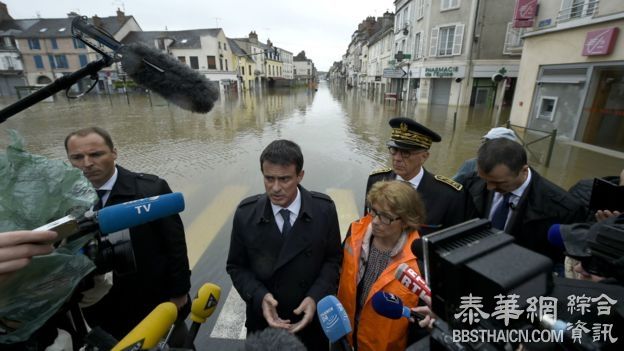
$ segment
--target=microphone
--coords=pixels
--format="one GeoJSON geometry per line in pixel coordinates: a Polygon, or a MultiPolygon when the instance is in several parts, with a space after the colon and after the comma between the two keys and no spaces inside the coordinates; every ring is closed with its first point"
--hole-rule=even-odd
{"type": "Polygon", "coordinates": [[[317,313],[322,327],[325,334],[331,343],[339,342],[341,349],[347,351],[351,351],[352,349],[345,338],[352,330],[348,316],[342,305],[336,297],[332,295],[328,295],[320,300],[317,305],[317,313]]]}
{"type": "Polygon", "coordinates": [[[184,348],[194,349],[194,341],[201,325],[203,323],[213,314],[220,298],[221,289],[218,285],[211,283],[205,283],[198,291],[196,296],[192,303],[191,307],[190,318],[193,322],[185,340],[184,348]]]}
{"type": "Polygon", "coordinates": [[[561,225],[559,224],[553,224],[549,229],[547,234],[548,240],[550,244],[557,248],[564,249],[565,249],[565,247],[563,239],[561,232],[561,225]]]}
{"type": "Polygon", "coordinates": [[[166,302],[160,304],[117,344],[111,351],[140,350],[148,350],[157,346],[161,338],[165,336],[177,318],[177,308],[175,304],[171,302],[166,302]]]}
{"type": "Polygon", "coordinates": [[[406,263],[402,263],[397,269],[395,273],[395,278],[404,286],[414,293],[418,295],[421,299],[425,296],[431,297],[431,291],[422,277],[408,265],[406,263]]]}
{"type": "Polygon", "coordinates": [[[408,318],[413,318],[416,320],[423,320],[425,316],[409,309],[410,308],[404,306],[402,300],[397,296],[389,292],[379,291],[372,296],[372,306],[376,313],[390,319],[399,319],[403,317],[408,318]]]}
{"type": "Polygon", "coordinates": [[[417,258],[421,259],[424,257],[423,252],[423,245],[421,237],[413,241],[410,247],[412,252],[417,258]]]}
{"type": "Polygon", "coordinates": [[[121,43],[105,31],[89,23],[86,17],[76,16],[72,22],[72,29],[80,32],[77,36],[87,35],[103,45],[111,49],[117,54],[121,55],[120,59],[123,70],[137,83],[156,92],[169,101],[184,109],[200,113],[208,113],[213,107],[215,102],[219,97],[218,85],[216,86],[205,77],[168,54],[140,43],[134,43],[126,45],[121,43]]]}
{"type": "Polygon", "coordinates": [[[178,213],[184,210],[184,199],[182,193],[176,192],[127,202],[120,204],[105,207],[98,211],[88,211],[82,216],[77,218],[72,215],[69,215],[37,228],[33,231],[51,230],[58,233],[55,243],[69,237],[75,239],[80,236],[98,230],[103,234],[107,234],[139,225],[178,213]]]}

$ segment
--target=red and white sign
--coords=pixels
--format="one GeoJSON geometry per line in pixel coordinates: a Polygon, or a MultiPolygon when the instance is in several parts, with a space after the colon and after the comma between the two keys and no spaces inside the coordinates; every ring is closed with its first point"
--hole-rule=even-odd
{"type": "Polygon", "coordinates": [[[585,56],[608,55],[612,52],[618,35],[619,29],[618,27],[612,27],[610,28],[601,29],[588,32],[584,43],[582,55],[585,56]]]}
{"type": "Polygon", "coordinates": [[[534,22],[533,20],[514,20],[513,27],[514,28],[529,28],[533,26],[534,22]]]}
{"type": "Polygon", "coordinates": [[[516,21],[521,20],[530,20],[534,18],[536,14],[537,4],[537,0],[517,0],[516,5],[514,11],[514,15],[513,19],[516,21]]]}

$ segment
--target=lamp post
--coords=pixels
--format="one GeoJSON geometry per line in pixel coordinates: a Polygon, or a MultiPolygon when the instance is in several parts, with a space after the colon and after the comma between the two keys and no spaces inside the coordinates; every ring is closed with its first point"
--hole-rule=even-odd
{"type": "Polygon", "coordinates": [[[464,78],[456,78],[455,81],[460,84],[459,89],[456,107],[456,109],[454,113],[453,126],[453,130],[454,132],[456,128],[457,116],[460,101],[461,91],[461,83],[463,79],[464,78]]]}

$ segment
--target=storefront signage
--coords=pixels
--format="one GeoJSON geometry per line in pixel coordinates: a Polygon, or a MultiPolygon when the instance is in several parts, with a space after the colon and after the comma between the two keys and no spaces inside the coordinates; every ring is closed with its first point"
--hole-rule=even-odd
{"type": "Polygon", "coordinates": [[[619,29],[618,27],[612,27],[592,31],[587,33],[587,34],[583,48],[582,56],[608,55],[612,52],[618,35],[619,29]]]}
{"type": "Polygon", "coordinates": [[[448,78],[458,76],[459,70],[459,66],[445,66],[441,67],[427,67],[423,68],[424,72],[424,78],[448,78]]]}
{"type": "Polygon", "coordinates": [[[513,26],[515,28],[523,28],[532,27],[534,22],[534,18],[536,14],[537,4],[537,0],[516,0],[516,4],[514,9],[513,26]]]}

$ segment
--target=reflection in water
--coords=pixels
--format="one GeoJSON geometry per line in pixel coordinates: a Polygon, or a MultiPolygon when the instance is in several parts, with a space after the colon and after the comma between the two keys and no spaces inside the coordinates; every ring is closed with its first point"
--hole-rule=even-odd
{"type": "MultiPolygon", "coordinates": [[[[168,104],[164,100],[141,95],[119,96],[92,96],[72,102],[62,98],[54,103],[40,103],[11,118],[0,126],[2,130],[14,127],[24,136],[30,151],[58,159],[65,159],[63,140],[70,131],[87,126],[97,125],[110,130],[119,152],[119,163],[133,170],[154,173],[168,180],[174,189],[185,192],[188,204],[185,216],[193,217],[198,213],[191,204],[204,205],[226,186],[244,184],[250,187],[250,194],[263,191],[258,159],[261,150],[272,140],[278,138],[292,139],[301,145],[305,158],[304,186],[321,191],[331,188],[352,189],[358,206],[363,203],[365,181],[370,170],[387,164],[388,156],[385,144],[391,133],[386,121],[395,116],[410,116],[442,135],[443,141],[433,145],[426,167],[432,172],[452,176],[461,161],[474,156],[482,135],[494,124],[492,110],[486,110],[398,103],[385,103],[379,98],[354,89],[350,90],[322,83],[317,92],[307,90],[279,91],[261,93],[247,92],[240,96],[223,96],[208,115],[193,114],[168,104]]],[[[624,165],[621,160],[565,145],[557,144],[550,169],[537,165],[538,172],[567,188],[579,178],[618,173],[624,165]]],[[[0,147],[5,147],[8,141],[7,133],[0,133],[0,147]]],[[[544,152],[547,142],[534,146],[538,154],[544,152]]],[[[524,135],[529,141],[540,136],[524,135]]]]}

